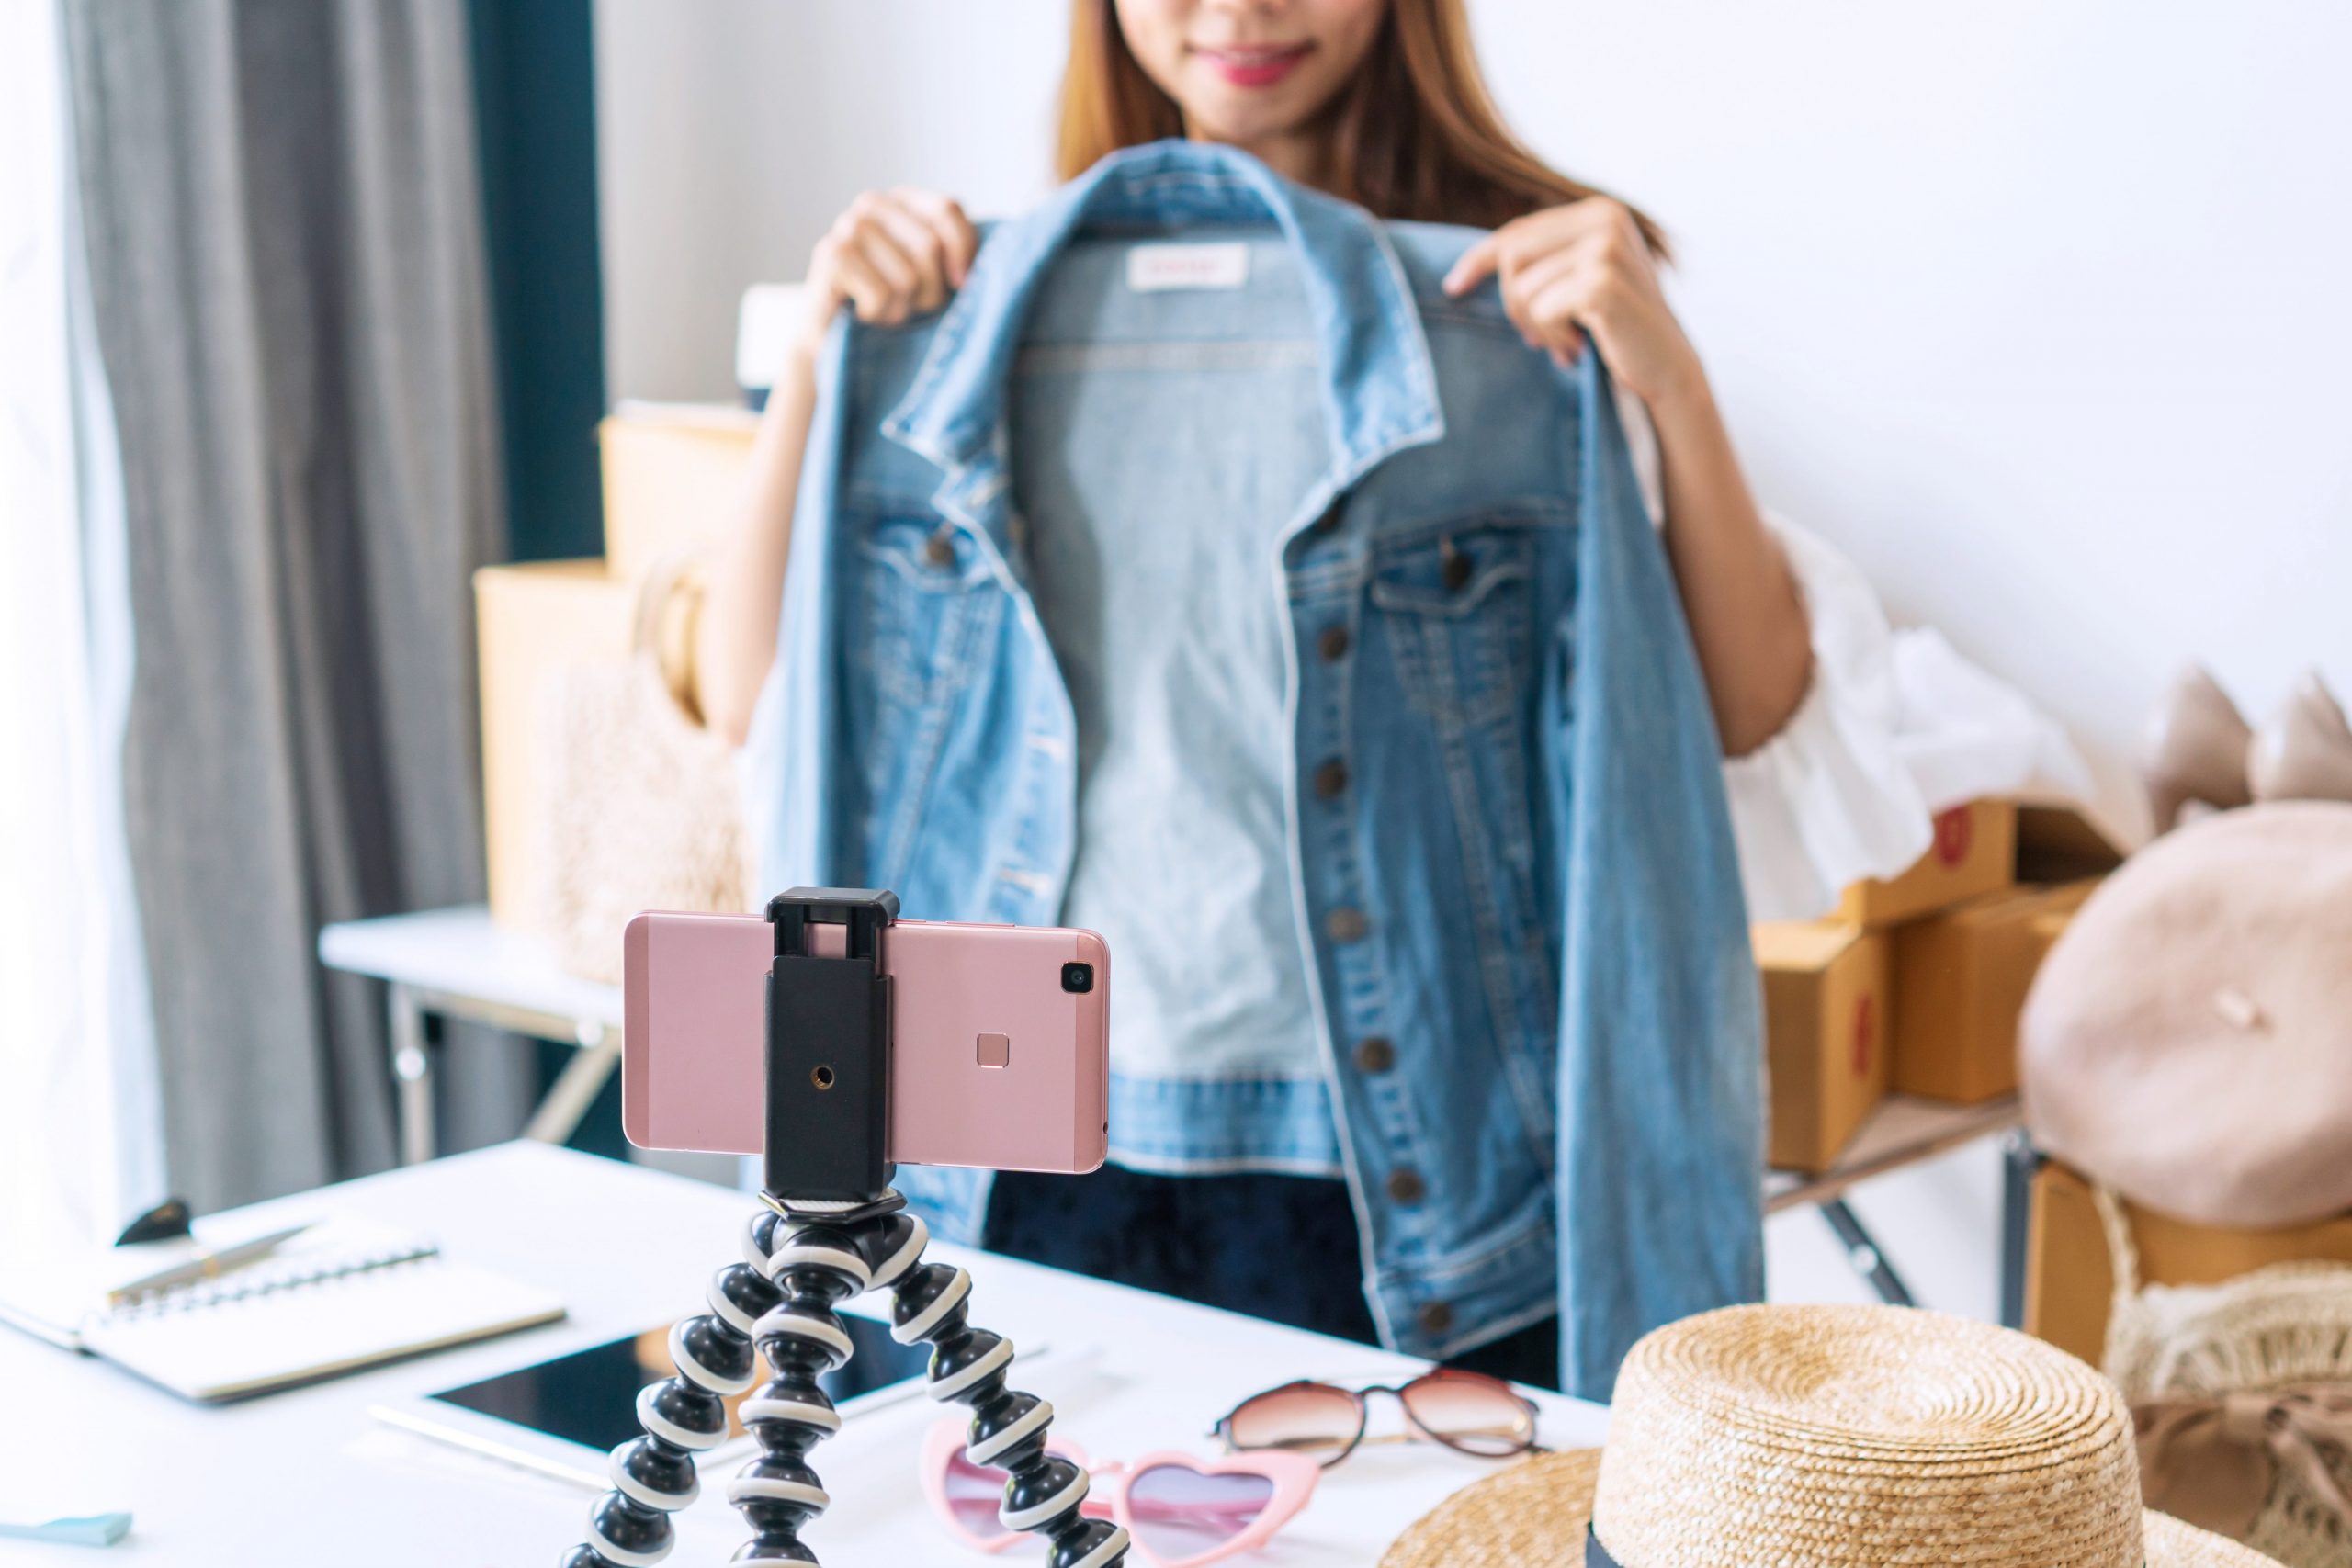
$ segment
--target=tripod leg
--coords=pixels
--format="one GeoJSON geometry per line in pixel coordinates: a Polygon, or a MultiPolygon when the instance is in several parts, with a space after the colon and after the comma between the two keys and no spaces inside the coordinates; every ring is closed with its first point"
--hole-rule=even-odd
{"type": "Polygon", "coordinates": [[[748,1389],[756,1375],[752,1335],[756,1321],[781,1299],[765,1274],[768,1253],[779,1221],[763,1209],[746,1233],[746,1261],[727,1266],[715,1273],[706,1292],[711,1313],[684,1319],[671,1331],[670,1348],[680,1373],[640,1391],[636,1406],[646,1434],[613,1450],[609,1472],[616,1487],[591,1512],[588,1540],[561,1558],[561,1568],[650,1568],[667,1556],[675,1540],[669,1515],[694,1503],[700,1492],[693,1454],[725,1440],[726,1418],[722,1397],[748,1389]]]}
{"type": "Polygon", "coordinates": [[[818,1561],[797,1534],[831,1500],[808,1461],[809,1449],[840,1429],[841,1417],[817,1380],[849,1360],[854,1345],[833,1308],[870,1285],[871,1269],[853,1234],[856,1223],[839,1226],[787,1221],[761,1235],[775,1303],[752,1324],[752,1335],[775,1376],[742,1404],[741,1418],[763,1450],[729,1484],[729,1497],[756,1532],[732,1561],[808,1562],[818,1561]]]}
{"type": "Polygon", "coordinates": [[[963,1403],[974,1411],[966,1452],[973,1462],[1001,1468],[1010,1473],[999,1517],[1010,1529],[1034,1532],[1048,1540],[1047,1568],[1118,1568],[1125,1560],[1130,1541],[1124,1527],[1080,1513],[1091,1482],[1086,1471],[1046,1450],[1052,1406],[1035,1395],[1008,1389],[1004,1374],[1014,1355],[1011,1342],[967,1321],[971,1278],[964,1269],[920,1260],[929,1235],[921,1218],[901,1213],[878,1217],[858,1227],[874,1286],[892,1290],[893,1337],[902,1343],[932,1345],[927,1391],[934,1401],[963,1403]]]}

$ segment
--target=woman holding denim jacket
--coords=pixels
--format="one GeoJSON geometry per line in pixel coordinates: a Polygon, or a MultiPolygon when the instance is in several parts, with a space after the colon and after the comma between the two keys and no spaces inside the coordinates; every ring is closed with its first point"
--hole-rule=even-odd
{"type": "MultiPolygon", "coordinates": [[[[1487,229],[1444,280],[1450,294],[1497,286],[1509,319],[1532,348],[1569,366],[1589,340],[1611,371],[1645,502],[1662,532],[1725,755],[1725,781],[1751,914],[1758,919],[1816,914],[1851,877],[1898,870],[1925,847],[1928,814],[1888,742],[1885,627],[1866,584],[1825,544],[1758,513],[1698,357],[1658,287],[1665,239],[1643,214],[1547,169],[1502,126],[1479,78],[1461,0],[1076,0],[1057,160],[1066,179],[1117,149],[1174,136],[1236,146],[1290,179],[1358,203],[1376,216],[1487,229]]],[[[1345,1336],[1374,1337],[1363,1291],[1359,1216],[1337,1171],[1144,1169],[1122,1164],[1114,1126],[1114,1166],[1087,1179],[1001,1176],[989,1198],[983,1240],[995,1248],[1345,1336]]],[[[814,364],[827,323],[845,305],[863,321],[892,325],[944,306],[978,250],[975,229],[950,197],[906,188],[861,197],[820,242],[809,263],[806,318],[774,388],[755,451],[752,491],[699,629],[699,695],[708,721],[741,742],[774,660],[793,503],[817,394],[814,364]]],[[[1254,1021],[1177,1000],[1114,1012],[1178,1036],[1148,1043],[1163,1060],[1193,1028],[1305,1033],[1296,987],[1268,985],[1254,1021]]],[[[1504,1375],[1557,1386],[1556,1337],[1541,1322],[1509,1330],[1460,1359],[1504,1375]]],[[[1148,910],[1072,908],[1069,919],[1103,928],[1122,959],[1122,998],[1152,971],[1122,935],[1181,926],[1148,910]]],[[[1296,951],[1285,913],[1265,903],[1258,927],[1238,934],[1259,953],[1296,951]]],[[[1131,635],[1182,637],[1183,627],[1143,625],[1131,635]]],[[[1118,542],[1093,541],[1114,570],[1118,542]]],[[[1058,631],[1054,605],[1039,604],[1049,635],[1058,631]]]]}

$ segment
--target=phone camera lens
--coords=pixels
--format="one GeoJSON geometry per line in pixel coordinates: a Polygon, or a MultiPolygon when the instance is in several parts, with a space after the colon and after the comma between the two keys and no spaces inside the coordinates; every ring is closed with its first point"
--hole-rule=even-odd
{"type": "Polygon", "coordinates": [[[1088,993],[1092,988],[1094,971],[1091,964],[1083,963],[1069,963],[1063,965],[1061,971],[1061,986],[1067,993],[1088,993]]]}

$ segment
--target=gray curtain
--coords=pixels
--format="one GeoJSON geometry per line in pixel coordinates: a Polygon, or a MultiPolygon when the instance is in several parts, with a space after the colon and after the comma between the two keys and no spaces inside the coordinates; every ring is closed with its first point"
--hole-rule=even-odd
{"type": "MultiPolygon", "coordinates": [[[[322,921],[478,899],[482,892],[469,575],[503,542],[502,497],[464,0],[62,0],[96,328],[120,427],[137,669],[124,758],[127,829],[151,969],[171,1179],[201,1211],[389,1165],[394,1149],[383,1023],[372,986],[322,973],[313,945],[322,921]]],[[[526,1105],[528,1055],[493,1036],[446,1043],[447,1144],[513,1135],[526,1105]]]]}

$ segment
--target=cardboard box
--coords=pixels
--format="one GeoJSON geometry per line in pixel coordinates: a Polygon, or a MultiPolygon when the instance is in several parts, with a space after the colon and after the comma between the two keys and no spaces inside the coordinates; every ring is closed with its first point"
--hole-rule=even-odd
{"type": "MultiPolygon", "coordinates": [[[[2024,1322],[2026,1330],[2096,1365],[2101,1363],[2114,1283],[2108,1246],[2090,1186],[2082,1176],[2055,1162],[2046,1162],[2031,1181],[2024,1322]]],[[[2126,1202],[2125,1213],[2140,1257],[2143,1283],[2189,1284],[2219,1282],[2271,1264],[2304,1260],[2352,1263],[2352,1215],[2286,1229],[2263,1231],[2229,1230],[2187,1224],[2126,1202]]]]}
{"type": "Polygon", "coordinates": [[[1838,922],[1805,923],[1763,923],[1753,928],[1752,940],[1764,987],[1770,1110],[1769,1160],[1773,1168],[1816,1173],[1828,1168],[1887,1089],[1887,1040],[1892,992],[1890,944],[1885,935],[1838,922]]]}
{"type": "Polygon", "coordinates": [[[722,404],[659,404],[624,401],[599,427],[604,496],[606,560],[614,575],[634,581],[654,564],[674,554],[706,553],[721,543],[741,514],[757,417],[747,410],[722,404]]]}
{"type": "Polygon", "coordinates": [[[541,732],[540,693],[548,676],[570,663],[625,658],[630,648],[636,593],[631,584],[609,574],[603,559],[585,559],[483,568],[475,573],[489,896],[492,918],[503,924],[528,927],[534,876],[530,863],[537,798],[534,764],[541,732]]]}
{"type": "Polygon", "coordinates": [[[1838,912],[1839,920],[1874,929],[1908,919],[2006,887],[2013,880],[2017,840],[2017,807],[2006,800],[1982,800],[1947,809],[1935,818],[1933,840],[1928,852],[1908,870],[1892,880],[1867,879],[1847,887],[1838,912]]]}
{"type": "Polygon", "coordinates": [[[2065,923],[2099,884],[2093,878],[2052,887],[2018,887],[1986,896],[1892,930],[1895,1018],[1900,1021],[1892,1035],[1891,1085],[1896,1092],[1972,1104],[2014,1091],[2018,1085],[2017,1026],[2032,977],[2065,923]]]}
{"type": "Polygon", "coordinates": [[[2029,885],[2059,885],[2102,877],[2121,864],[2126,852],[2101,829],[2074,807],[2018,801],[2016,805],[2014,881],[2029,885]]]}

